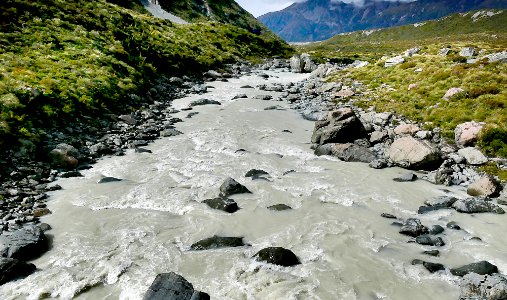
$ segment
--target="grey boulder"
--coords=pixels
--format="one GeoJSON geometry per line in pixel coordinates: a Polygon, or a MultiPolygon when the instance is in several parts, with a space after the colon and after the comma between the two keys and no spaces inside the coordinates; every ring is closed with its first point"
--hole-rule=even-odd
{"type": "Polygon", "coordinates": [[[8,235],[0,235],[0,256],[9,258],[13,258],[21,260],[29,260],[37,258],[49,249],[49,243],[43,231],[38,226],[31,225],[15,231],[8,235]]]}
{"type": "Polygon", "coordinates": [[[220,187],[220,197],[226,197],[234,194],[251,193],[247,188],[232,178],[228,177],[220,187]]]}
{"type": "Polygon", "coordinates": [[[143,300],[209,300],[210,296],[206,293],[194,290],[193,285],[181,276],[173,272],[169,273],[158,274],[146,293],[143,298],[143,300]]]}
{"type": "Polygon", "coordinates": [[[0,258],[0,285],[19,278],[25,277],[31,274],[35,271],[36,267],[35,265],[11,258],[0,258]]]}

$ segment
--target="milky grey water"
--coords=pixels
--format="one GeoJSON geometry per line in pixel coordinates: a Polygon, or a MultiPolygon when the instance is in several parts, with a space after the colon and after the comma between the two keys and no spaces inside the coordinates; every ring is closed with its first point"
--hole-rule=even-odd
{"type": "MultiPolygon", "coordinates": [[[[309,142],[314,124],[290,110],[263,110],[275,104],[287,107],[287,103],[252,99],[252,95],[268,93],[239,87],[246,84],[254,85],[267,82],[256,76],[209,84],[215,87],[204,97],[221,101],[222,106],[212,105],[194,108],[199,114],[176,125],[183,135],[158,140],[147,147],[154,153],[129,153],[125,156],[103,158],[91,169],[83,172],[84,177],[58,180],[65,190],[52,193],[48,204],[53,213],[42,220],[52,225],[53,248],[34,262],[39,270],[25,279],[0,286],[1,299],[75,298],[80,299],[140,299],[158,273],[174,271],[184,276],[199,290],[207,292],[216,299],[458,299],[457,278],[447,273],[430,274],[421,266],[412,266],[410,262],[415,258],[441,263],[451,267],[484,259],[496,264],[502,272],[507,272],[507,242],[503,235],[507,228],[505,216],[488,214],[471,216],[445,210],[420,216],[424,225],[445,224],[451,220],[457,221],[465,230],[458,231],[446,230],[445,243],[440,258],[425,257],[421,252],[433,248],[406,242],[410,239],[401,235],[391,221],[380,217],[380,213],[387,212],[405,218],[417,216],[415,212],[425,199],[445,194],[444,187],[421,181],[410,183],[396,183],[391,179],[405,172],[400,169],[374,170],[362,163],[345,163],[329,157],[314,157],[309,142]],[[209,208],[200,201],[218,195],[218,187],[228,175],[247,186],[254,194],[233,196],[242,209],[231,215],[209,208]],[[292,250],[303,261],[300,266],[284,268],[257,262],[250,257],[265,246],[281,246],[292,250]],[[250,247],[204,251],[188,251],[190,244],[213,235],[243,236],[250,247]],[[272,182],[247,179],[243,174],[254,167],[271,173],[272,182]],[[270,211],[265,207],[279,203],[289,204],[294,210],[280,212],[270,211]],[[100,176],[113,176],[126,180],[105,184],[96,184],[100,176]],[[250,99],[231,100],[237,93],[247,93],[250,99]],[[471,236],[479,236],[484,242],[470,240],[471,236]]],[[[290,82],[304,79],[305,75],[271,72],[270,82],[290,82]]],[[[175,108],[186,107],[190,101],[203,97],[195,95],[174,101],[175,108]]],[[[450,192],[463,196],[463,189],[455,188],[450,192]]],[[[188,111],[175,115],[184,118],[188,111]]]]}

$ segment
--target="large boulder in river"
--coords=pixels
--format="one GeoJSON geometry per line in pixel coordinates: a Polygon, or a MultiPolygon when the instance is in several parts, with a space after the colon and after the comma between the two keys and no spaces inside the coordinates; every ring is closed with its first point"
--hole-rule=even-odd
{"type": "Polygon", "coordinates": [[[326,120],[316,122],[314,131],[312,137],[312,143],[317,143],[321,145],[329,143],[348,143],[361,138],[366,137],[366,132],[364,126],[351,108],[345,107],[329,112],[326,120]]]}
{"type": "Polygon", "coordinates": [[[235,180],[229,176],[220,187],[220,197],[226,197],[235,194],[247,193],[251,193],[246,187],[239,183],[235,180]]]}
{"type": "Polygon", "coordinates": [[[471,299],[492,300],[496,300],[507,299],[507,278],[504,276],[498,273],[490,275],[481,275],[474,273],[470,273],[464,276],[460,284],[460,299],[471,299]]]}
{"type": "Polygon", "coordinates": [[[292,266],[300,264],[298,257],[291,251],[287,249],[280,247],[269,247],[259,251],[259,252],[254,255],[258,261],[266,262],[272,264],[283,266],[292,266]]]}
{"type": "Polygon", "coordinates": [[[498,272],[498,267],[492,264],[487,261],[480,261],[480,262],[468,264],[461,267],[450,269],[451,273],[456,276],[464,276],[467,274],[471,273],[475,273],[481,275],[486,275],[486,274],[490,275],[498,272]]]}
{"type": "Polygon", "coordinates": [[[31,274],[35,271],[36,267],[35,265],[11,258],[0,258],[0,285],[6,283],[15,279],[25,277],[31,274]]]}
{"type": "Polygon", "coordinates": [[[143,298],[143,300],[209,300],[210,296],[206,293],[194,290],[193,285],[181,276],[173,272],[169,273],[158,274],[146,293],[143,298]]]}
{"type": "Polygon", "coordinates": [[[191,245],[191,250],[205,250],[221,248],[232,247],[240,247],[245,245],[242,237],[225,237],[214,235],[213,237],[207,238],[199,241],[191,245]]]}
{"type": "Polygon", "coordinates": [[[387,151],[387,156],[397,165],[411,169],[433,170],[438,168],[442,161],[441,153],[439,151],[436,146],[427,141],[418,140],[412,137],[403,137],[395,140],[387,151]]]}
{"type": "Polygon", "coordinates": [[[463,146],[469,146],[473,145],[477,141],[479,134],[484,126],[484,123],[480,123],[471,121],[473,122],[468,122],[460,124],[456,127],[454,132],[455,136],[455,140],[458,145],[463,146]]]}
{"type": "Polygon", "coordinates": [[[349,162],[360,162],[369,163],[376,159],[375,154],[367,148],[350,143],[344,144],[332,144],[331,149],[331,154],[336,157],[344,161],[349,162]]]}
{"type": "Polygon", "coordinates": [[[309,54],[305,53],[304,53],[300,55],[295,55],[290,59],[290,63],[291,71],[294,73],[309,73],[314,71],[317,69],[317,65],[312,61],[309,54]]]}
{"type": "Polygon", "coordinates": [[[48,155],[50,159],[53,166],[61,168],[70,169],[76,168],[79,162],[78,159],[81,156],[78,150],[72,146],[67,144],[58,144],[56,148],[50,151],[48,155]]]}
{"type": "Polygon", "coordinates": [[[4,234],[0,236],[0,256],[9,258],[13,258],[21,260],[29,260],[37,258],[49,249],[48,241],[43,231],[39,227],[31,225],[33,226],[27,226],[8,235],[4,234]]]}
{"type": "Polygon", "coordinates": [[[489,212],[499,214],[504,214],[505,212],[501,207],[483,199],[479,198],[469,198],[465,199],[462,199],[455,202],[452,206],[456,211],[464,213],[487,213],[489,212]]]}
{"type": "Polygon", "coordinates": [[[220,197],[219,198],[215,198],[209,199],[204,200],[203,203],[207,204],[210,207],[214,209],[221,210],[229,213],[233,213],[239,210],[239,208],[237,204],[234,200],[226,198],[220,197]]]}
{"type": "Polygon", "coordinates": [[[472,196],[479,196],[494,197],[498,196],[501,191],[501,186],[499,182],[493,177],[489,175],[486,175],[469,185],[467,189],[467,193],[472,196]]]}

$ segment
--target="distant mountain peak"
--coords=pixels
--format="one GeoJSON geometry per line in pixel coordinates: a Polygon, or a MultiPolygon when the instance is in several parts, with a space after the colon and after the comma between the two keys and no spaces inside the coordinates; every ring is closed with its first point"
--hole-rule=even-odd
{"type": "Polygon", "coordinates": [[[259,20],[274,32],[287,41],[294,42],[303,42],[324,40],[340,33],[410,24],[438,18],[454,13],[480,9],[494,8],[507,9],[507,1],[503,0],[425,0],[409,1],[365,0],[359,3],[347,3],[337,0],[310,0],[296,3],[280,11],[269,13],[259,17],[259,20]]]}

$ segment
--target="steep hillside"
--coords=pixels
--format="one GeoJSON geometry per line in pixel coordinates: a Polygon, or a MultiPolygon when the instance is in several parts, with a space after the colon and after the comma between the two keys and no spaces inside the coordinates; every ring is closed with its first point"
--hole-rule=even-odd
{"type": "Polygon", "coordinates": [[[287,41],[295,42],[312,41],[321,41],[340,33],[369,29],[390,27],[420,22],[437,18],[454,13],[485,8],[507,8],[507,1],[501,0],[420,0],[412,2],[399,2],[368,0],[361,6],[334,0],[308,0],[308,1],[296,3],[281,11],[270,13],[262,16],[258,19],[274,32],[287,41]]]}
{"type": "Polygon", "coordinates": [[[175,25],[168,21],[157,19],[143,13],[143,7],[133,1],[115,0],[110,2],[103,0],[92,1],[76,0],[63,1],[57,0],[36,1],[26,0],[7,0],[0,3],[0,147],[13,144],[20,138],[36,142],[44,138],[46,130],[63,126],[77,120],[88,120],[93,123],[97,116],[128,109],[141,105],[138,95],[143,95],[153,80],[162,75],[174,76],[180,74],[196,73],[240,59],[258,58],[275,55],[285,55],[292,50],[278,39],[252,34],[246,30],[214,22],[185,25],[175,25]]]}
{"type": "Polygon", "coordinates": [[[163,9],[191,22],[206,20],[211,20],[226,24],[231,24],[242,28],[254,33],[272,34],[264,25],[254,18],[251,14],[246,11],[233,0],[157,0],[163,9]]]}
{"type": "Polygon", "coordinates": [[[389,55],[413,47],[424,45],[435,45],[443,47],[449,43],[477,43],[486,44],[490,48],[500,51],[507,48],[507,11],[501,10],[482,10],[450,15],[443,18],[410,25],[374,30],[359,31],[351,33],[339,34],[325,41],[306,44],[300,47],[303,51],[307,51],[318,57],[342,60],[367,59],[377,59],[384,55],[389,55]]]}

